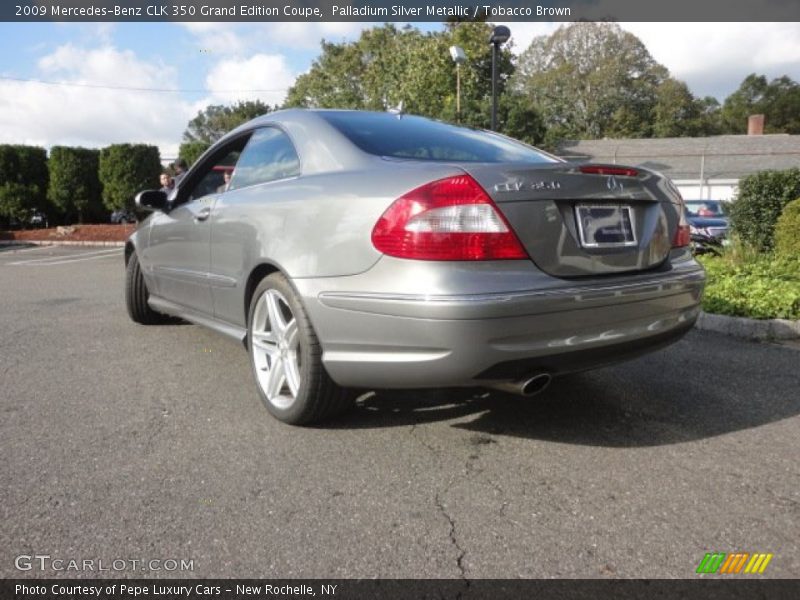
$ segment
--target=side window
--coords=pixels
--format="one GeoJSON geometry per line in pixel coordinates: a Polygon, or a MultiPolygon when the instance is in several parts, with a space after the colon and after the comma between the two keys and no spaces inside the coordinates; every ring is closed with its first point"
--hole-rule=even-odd
{"type": "Polygon", "coordinates": [[[300,174],[300,161],[291,141],[285,133],[274,127],[267,127],[258,130],[253,134],[238,160],[229,187],[232,190],[298,175],[300,174]]]}
{"type": "Polygon", "coordinates": [[[198,199],[207,195],[217,193],[224,193],[228,188],[232,173],[250,136],[245,136],[227,144],[205,160],[196,171],[190,172],[191,179],[181,186],[180,202],[193,199],[198,199]]]}

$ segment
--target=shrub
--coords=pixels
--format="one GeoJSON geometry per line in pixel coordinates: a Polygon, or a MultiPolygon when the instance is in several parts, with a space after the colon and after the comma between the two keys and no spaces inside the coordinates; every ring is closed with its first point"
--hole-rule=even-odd
{"type": "Polygon", "coordinates": [[[777,254],[786,257],[800,257],[800,197],[785,206],[776,224],[775,231],[775,245],[777,254]]]}
{"type": "Polygon", "coordinates": [[[115,144],[101,150],[99,158],[99,176],[103,189],[102,195],[105,206],[111,210],[126,208],[132,209],[135,195],[140,191],[147,189],[158,189],[159,185],[159,176],[162,170],[158,147],[140,144],[115,144]]]}
{"type": "Polygon", "coordinates": [[[46,210],[46,194],[48,182],[47,155],[44,148],[31,146],[17,145],[0,145],[0,215],[8,217],[24,218],[31,209],[36,208],[46,210]]]}
{"type": "Polygon", "coordinates": [[[50,152],[49,166],[50,178],[48,196],[52,203],[65,213],[77,213],[78,222],[82,223],[85,216],[96,219],[102,217],[104,211],[101,199],[101,187],[98,174],[99,162],[99,151],[76,147],[54,146],[50,152]]]}
{"type": "Polygon", "coordinates": [[[730,260],[727,256],[719,257],[704,256],[699,258],[706,269],[707,281],[703,301],[703,308],[705,312],[761,319],[777,318],[800,319],[800,257],[782,258],[761,255],[746,261],[730,260]]]}
{"type": "Polygon", "coordinates": [[[736,198],[730,207],[731,228],[744,242],[762,252],[770,252],[774,246],[774,231],[775,225],[785,205],[800,195],[800,169],[796,168],[783,171],[763,171],[744,178],[740,183],[736,198]]]}

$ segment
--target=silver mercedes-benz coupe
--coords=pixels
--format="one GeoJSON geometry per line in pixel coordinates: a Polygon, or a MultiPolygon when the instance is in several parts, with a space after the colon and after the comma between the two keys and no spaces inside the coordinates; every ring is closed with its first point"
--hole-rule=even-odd
{"type": "Polygon", "coordinates": [[[695,324],[706,276],[689,251],[689,228],[678,191],[668,179],[647,169],[617,165],[573,164],[501,135],[408,115],[335,110],[286,110],[265,115],[237,128],[213,145],[190,169],[170,195],[147,190],[136,197],[139,208],[153,211],[126,243],[126,305],[132,320],[144,324],[162,323],[168,315],[200,324],[240,340],[247,348],[259,392],[271,414],[285,422],[299,424],[321,420],[349,406],[355,389],[486,386],[529,396],[545,389],[552,377],[621,361],[675,342],[695,324]]]}

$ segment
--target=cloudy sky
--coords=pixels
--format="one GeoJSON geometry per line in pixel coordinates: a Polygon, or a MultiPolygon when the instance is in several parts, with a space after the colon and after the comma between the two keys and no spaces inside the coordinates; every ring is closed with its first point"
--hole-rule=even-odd
{"type": "MultiPolygon", "coordinates": [[[[165,158],[174,157],[187,121],[209,103],[224,103],[255,97],[272,104],[280,103],[297,75],[307,70],[318,52],[320,40],[339,41],[354,39],[368,23],[152,24],[123,23],[115,24],[1,23],[0,28],[0,143],[61,144],[97,147],[117,142],[141,142],[157,144],[165,158]]],[[[771,78],[785,74],[800,81],[800,23],[622,23],[623,27],[640,37],[654,57],[700,96],[713,95],[721,100],[737,88],[744,77],[753,71],[771,78]]],[[[534,36],[553,32],[558,23],[510,23],[517,51],[524,50],[534,36]]],[[[433,23],[416,24],[428,29],[440,27],[433,23]]]]}

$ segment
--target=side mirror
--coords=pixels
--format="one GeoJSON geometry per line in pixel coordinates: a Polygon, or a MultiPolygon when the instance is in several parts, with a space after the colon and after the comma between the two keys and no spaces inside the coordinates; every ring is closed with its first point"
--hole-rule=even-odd
{"type": "Polygon", "coordinates": [[[138,208],[149,211],[164,210],[168,204],[168,199],[166,194],[159,190],[146,190],[137,194],[135,198],[135,203],[138,208]]]}

